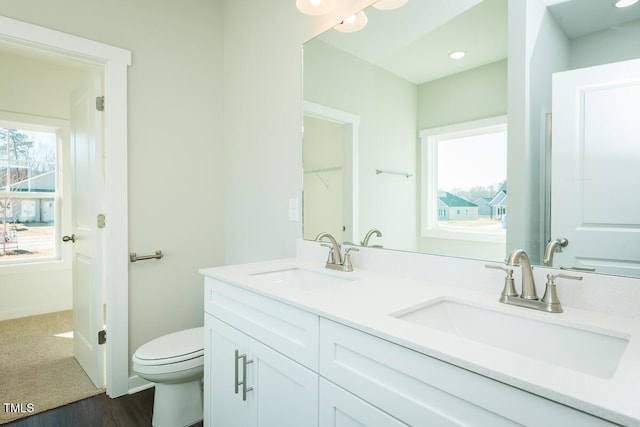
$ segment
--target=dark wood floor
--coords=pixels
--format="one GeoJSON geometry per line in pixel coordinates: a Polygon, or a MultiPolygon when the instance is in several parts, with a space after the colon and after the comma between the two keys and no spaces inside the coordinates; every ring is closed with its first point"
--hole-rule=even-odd
{"type": "MultiPolygon", "coordinates": [[[[48,411],[21,419],[5,425],[2,427],[82,427],[86,426],[97,427],[144,427],[151,426],[154,388],[152,388],[141,392],[112,399],[102,394],[48,411]]],[[[193,426],[202,427],[203,423],[201,422],[193,426]]]]}

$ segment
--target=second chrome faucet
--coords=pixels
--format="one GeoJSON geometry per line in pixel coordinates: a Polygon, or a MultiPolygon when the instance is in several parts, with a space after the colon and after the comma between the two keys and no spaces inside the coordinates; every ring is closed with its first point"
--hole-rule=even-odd
{"type": "Polygon", "coordinates": [[[575,276],[564,274],[548,274],[545,292],[541,300],[539,299],[536,292],[533,270],[528,256],[525,251],[520,248],[511,252],[506,261],[506,266],[486,264],[485,267],[503,270],[506,274],[504,287],[500,297],[499,301],[503,303],[555,313],[561,313],[563,310],[556,291],[555,279],[560,278],[576,280],[582,280],[582,276],[575,276]],[[520,295],[516,290],[513,275],[513,268],[510,267],[520,266],[522,281],[520,295]]]}
{"type": "Polygon", "coordinates": [[[322,231],[315,239],[316,241],[320,241],[326,238],[329,240],[330,244],[322,244],[322,246],[330,247],[330,250],[326,264],[326,268],[348,272],[354,271],[351,261],[350,256],[350,251],[358,251],[358,248],[349,248],[345,249],[344,258],[341,251],[341,246],[331,234],[322,231]]]}

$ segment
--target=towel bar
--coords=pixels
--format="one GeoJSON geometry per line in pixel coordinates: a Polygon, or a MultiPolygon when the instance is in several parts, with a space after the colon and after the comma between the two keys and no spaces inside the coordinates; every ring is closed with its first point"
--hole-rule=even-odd
{"type": "Polygon", "coordinates": [[[157,250],[154,255],[139,256],[134,252],[129,253],[129,258],[130,262],[135,262],[144,260],[157,259],[161,259],[163,258],[163,254],[161,250],[157,250]]]}

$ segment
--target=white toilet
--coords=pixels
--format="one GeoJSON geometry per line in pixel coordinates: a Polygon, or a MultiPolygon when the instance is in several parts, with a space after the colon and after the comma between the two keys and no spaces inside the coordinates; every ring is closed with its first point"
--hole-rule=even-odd
{"type": "Polygon", "coordinates": [[[153,427],[181,427],[191,425],[203,419],[203,391],[202,387],[204,354],[204,327],[191,328],[159,337],[139,347],[133,356],[133,370],[142,378],[155,383],[155,392],[153,414],[153,427]]]}

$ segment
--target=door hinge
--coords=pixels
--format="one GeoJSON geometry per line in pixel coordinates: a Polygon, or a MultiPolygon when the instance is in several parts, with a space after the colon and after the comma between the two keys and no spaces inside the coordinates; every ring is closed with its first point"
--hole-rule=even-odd
{"type": "Polygon", "coordinates": [[[105,97],[103,96],[100,96],[96,97],[96,110],[99,111],[104,111],[105,105],[105,97]]]}
{"type": "Polygon", "coordinates": [[[101,345],[105,344],[107,340],[107,337],[106,330],[100,330],[102,331],[98,331],[98,344],[101,345]]]}
{"type": "Polygon", "coordinates": [[[97,217],[97,227],[101,229],[101,228],[105,228],[106,220],[106,218],[104,214],[98,214],[97,217]]]}

